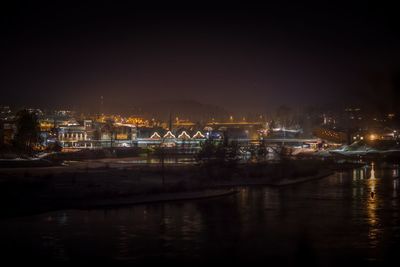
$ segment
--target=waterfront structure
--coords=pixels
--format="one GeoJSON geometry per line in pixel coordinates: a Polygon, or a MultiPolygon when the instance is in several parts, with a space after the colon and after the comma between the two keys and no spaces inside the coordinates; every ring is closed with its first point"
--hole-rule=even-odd
{"type": "Polygon", "coordinates": [[[198,130],[193,133],[187,130],[168,131],[163,129],[158,129],[158,131],[154,131],[149,137],[148,133],[147,136],[140,135],[136,140],[139,147],[157,147],[161,146],[168,147],[183,148],[187,150],[191,150],[196,151],[194,150],[200,149],[201,145],[206,139],[206,135],[199,130],[198,130]]]}
{"type": "MultiPolygon", "coordinates": [[[[86,130],[84,126],[77,125],[74,125],[70,126],[60,126],[58,129],[58,139],[62,146],[65,147],[87,147],[87,145],[88,137],[86,130]]],[[[90,144],[91,148],[93,145],[91,142],[90,144]]]]}
{"type": "Polygon", "coordinates": [[[110,123],[102,123],[94,122],[91,120],[84,120],[82,125],[65,125],[58,127],[58,139],[62,147],[75,148],[92,148],[115,147],[131,147],[136,146],[136,136],[137,138],[136,126],[110,123]]]}

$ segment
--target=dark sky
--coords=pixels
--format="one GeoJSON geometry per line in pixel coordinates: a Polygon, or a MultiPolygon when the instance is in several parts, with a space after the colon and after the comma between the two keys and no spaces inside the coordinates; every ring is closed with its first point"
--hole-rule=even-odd
{"type": "Polygon", "coordinates": [[[174,7],[153,9],[148,7],[113,5],[111,1],[68,6],[69,1],[56,1],[62,3],[25,6],[2,6],[1,11],[1,65],[0,83],[1,93],[0,104],[79,108],[98,105],[100,95],[104,95],[107,103],[121,109],[146,102],[179,99],[192,99],[229,108],[260,110],[282,104],[340,103],[348,99],[355,100],[371,86],[371,77],[377,77],[379,86],[387,87],[386,80],[400,63],[400,33],[395,6],[370,6],[366,1],[355,4],[328,5],[323,1],[309,5],[285,3],[259,6],[227,5],[216,6],[174,7]]]}

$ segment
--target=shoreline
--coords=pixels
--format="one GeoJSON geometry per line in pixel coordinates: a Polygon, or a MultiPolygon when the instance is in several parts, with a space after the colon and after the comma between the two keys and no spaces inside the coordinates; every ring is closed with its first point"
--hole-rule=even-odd
{"type": "Polygon", "coordinates": [[[249,182],[245,183],[234,181],[232,183],[222,184],[217,184],[209,188],[203,190],[188,192],[168,193],[164,193],[145,196],[136,196],[117,199],[112,199],[104,201],[100,201],[96,200],[92,203],[81,205],[82,209],[102,208],[109,207],[116,207],[134,205],[158,203],[163,203],[167,202],[191,200],[206,199],[227,196],[236,194],[240,191],[236,189],[232,189],[232,187],[253,186],[277,187],[288,186],[307,182],[321,179],[334,174],[336,172],[330,171],[325,171],[313,176],[310,176],[297,179],[284,179],[277,183],[269,183],[263,182],[255,183],[249,182]],[[228,189],[221,189],[221,187],[231,187],[228,189]]]}
{"type": "Polygon", "coordinates": [[[83,210],[106,209],[149,204],[156,204],[183,201],[191,201],[209,199],[223,197],[236,194],[240,191],[232,188],[226,189],[215,189],[210,188],[210,189],[201,190],[189,192],[169,193],[165,193],[142,196],[133,196],[120,198],[102,199],[95,199],[89,200],[85,199],[77,200],[66,199],[60,200],[53,200],[52,204],[35,205],[36,209],[19,209],[18,212],[3,214],[0,218],[0,220],[3,220],[20,217],[33,216],[46,213],[67,210],[83,210]],[[65,204],[66,201],[70,204],[65,204]]]}
{"type": "Polygon", "coordinates": [[[325,171],[322,171],[315,175],[311,176],[302,177],[295,179],[291,179],[285,178],[277,182],[270,182],[266,181],[261,178],[256,180],[254,178],[251,182],[247,179],[249,181],[235,181],[218,183],[214,186],[220,187],[231,186],[235,187],[242,186],[259,186],[276,187],[280,187],[293,185],[321,179],[334,174],[336,172],[334,171],[329,170],[325,171]]]}
{"type": "Polygon", "coordinates": [[[204,189],[206,190],[188,192],[172,193],[164,193],[145,196],[135,196],[122,198],[118,199],[102,200],[103,201],[96,200],[84,204],[79,207],[75,207],[75,209],[87,209],[110,208],[115,208],[134,205],[151,204],[171,202],[180,201],[187,201],[216,198],[237,194],[240,191],[233,189],[204,189]]]}

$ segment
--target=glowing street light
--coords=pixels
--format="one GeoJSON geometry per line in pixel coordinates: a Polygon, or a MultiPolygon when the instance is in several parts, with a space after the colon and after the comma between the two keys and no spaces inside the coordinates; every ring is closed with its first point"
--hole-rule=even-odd
{"type": "Polygon", "coordinates": [[[372,142],[373,141],[377,139],[377,135],[375,134],[370,134],[369,138],[372,142]]]}

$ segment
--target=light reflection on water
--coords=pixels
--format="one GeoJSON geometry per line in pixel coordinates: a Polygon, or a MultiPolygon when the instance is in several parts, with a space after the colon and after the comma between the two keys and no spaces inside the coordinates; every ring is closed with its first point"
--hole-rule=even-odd
{"type": "Polygon", "coordinates": [[[174,260],[229,259],[233,262],[240,261],[252,262],[261,260],[278,261],[283,264],[293,265],[311,259],[322,265],[346,264],[349,258],[356,263],[374,261],[381,261],[392,256],[391,248],[398,244],[400,237],[398,203],[398,179],[394,179],[392,168],[380,169],[375,163],[367,167],[347,172],[340,172],[320,180],[283,188],[274,188],[244,187],[239,189],[239,194],[228,197],[206,200],[135,206],[117,209],[82,211],[63,211],[22,218],[9,219],[0,221],[1,248],[5,255],[24,255],[28,258],[37,258],[46,257],[56,260],[80,259],[85,258],[103,260],[143,261],[174,260]]]}
{"type": "Polygon", "coordinates": [[[368,201],[367,207],[369,227],[369,231],[370,247],[374,249],[377,245],[380,237],[379,235],[380,231],[379,227],[379,219],[377,216],[377,208],[379,201],[379,194],[377,194],[377,188],[376,188],[378,181],[377,177],[375,175],[375,164],[373,163],[372,162],[371,167],[370,176],[368,180],[368,185],[370,192],[370,197],[368,201]]]}

